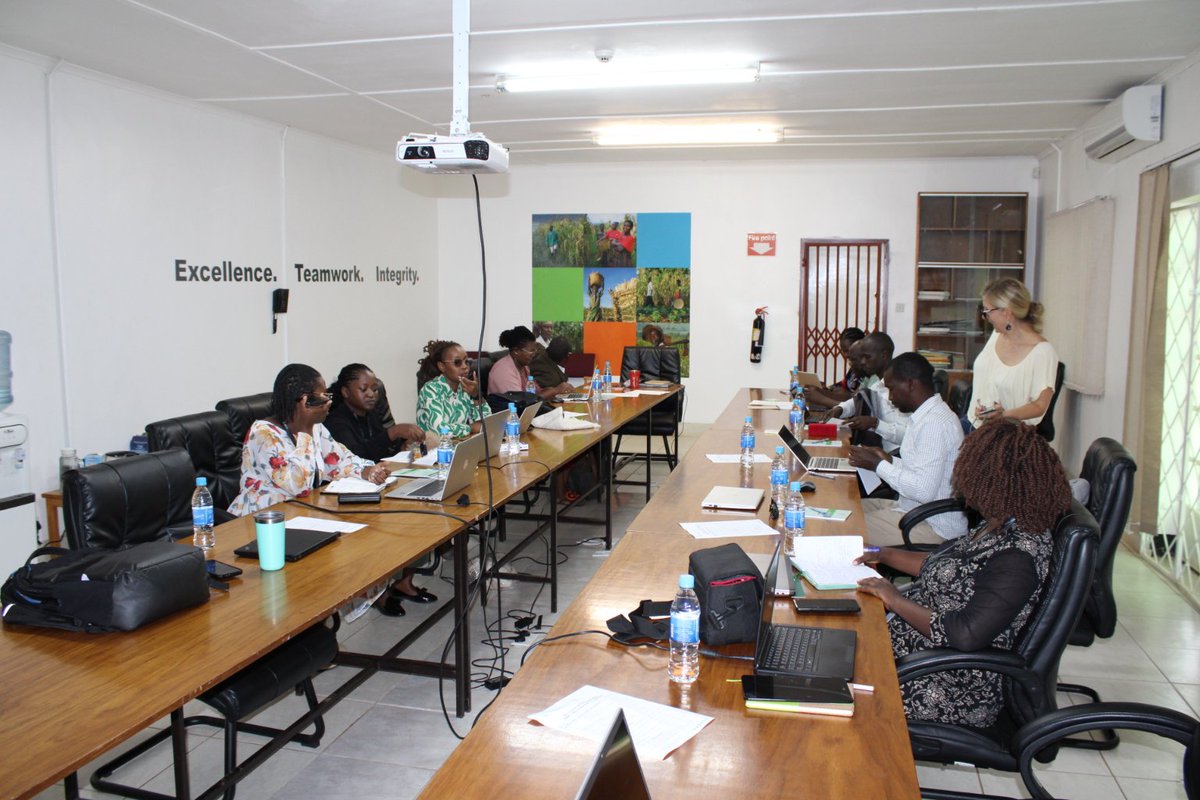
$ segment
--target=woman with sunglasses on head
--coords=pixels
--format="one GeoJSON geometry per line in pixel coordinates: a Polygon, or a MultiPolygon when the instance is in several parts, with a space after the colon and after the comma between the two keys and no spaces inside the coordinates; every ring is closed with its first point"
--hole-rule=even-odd
{"type": "Polygon", "coordinates": [[[445,425],[453,437],[463,437],[479,432],[482,426],[478,404],[478,382],[472,374],[471,365],[462,347],[454,341],[434,340],[427,343],[424,357],[419,361],[418,381],[421,385],[418,395],[417,412],[417,423],[422,430],[436,434],[445,425]]]}
{"type": "Polygon", "coordinates": [[[328,414],[332,398],[327,392],[325,381],[314,368],[301,364],[290,364],[281,370],[275,380],[271,405],[271,416],[253,423],[243,445],[241,491],[228,510],[234,515],[243,516],[294,497],[304,497],[321,482],[346,477],[359,477],[380,485],[390,476],[387,468],[356,456],[334,439],[322,423],[328,414]]]}
{"type": "Polygon", "coordinates": [[[994,330],[973,364],[972,395],[967,408],[967,420],[976,429],[986,420],[1004,417],[1036,426],[1045,414],[1053,397],[1059,359],[1053,347],[1041,334],[1044,309],[1042,303],[1034,302],[1024,284],[1014,278],[1001,278],[988,283],[982,294],[981,316],[994,330]]]}

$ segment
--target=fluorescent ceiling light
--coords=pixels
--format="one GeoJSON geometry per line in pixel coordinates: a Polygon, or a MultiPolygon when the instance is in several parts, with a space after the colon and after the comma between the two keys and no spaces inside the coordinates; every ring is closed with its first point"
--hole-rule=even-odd
{"type": "Polygon", "coordinates": [[[499,76],[495,85],[500,92],[562,91],[588,89],[619,89],[640,87],[748,83],[758,80],[759,70],[757,65],[750,67],[738,67],[656,70],[636,70],[626,69],[614,70],[610,67],[604,66],[581,73],[534,76],[499,76]]]}
{"type": "Polygon", "coordinates": [[[596,145],[607,146],[690,144],[763,143],[775,143],[782,140],[781,129],[757,124],[713,124],[709,125],[631,125],[610,127],[596,133],[595,141],[596,145]]]}

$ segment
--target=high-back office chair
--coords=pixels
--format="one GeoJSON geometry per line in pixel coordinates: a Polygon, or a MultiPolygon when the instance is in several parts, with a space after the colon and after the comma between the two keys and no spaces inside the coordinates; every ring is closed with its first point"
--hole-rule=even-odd
{"type": "Polygon", "coordinates": [[[561,366],[568,378],[577,378],[579,377],[590,378],[594,371],[596,358],[594,353],[571,353],[566,357],[561,366]]]}
{"type": "MultiPolygon", "coordinates": [[[[678,463],[678,442],[683,406],[684,393],[682,389],[642,415],[628,422],[619,430],[613,453],[614,474],[633,459],[644,458],[646,465],[646,500],[650,499],[651,481],[651,465],[653,461],[665,461],[672,471],[678,463]],[[625,435],[646,437],[646,450],[645,454],[621,453],[622,440],[625,435]],[[650,454],[650,439],[655,436],[662,437],[665,453],[650,454]]],[[[642,380],[664,380],[674,384],[681,383],[681,365],[679,349],[673,347],[625,347],[621,367],[621,381],[627,383],[630,370],[640,370],[642,380]]],[[[613,480],[619,484],[641,484],[641,481],[613,480]]]]}
{"type": "MultiPolygon", "coordinates": [[[[1100,534],[1096,573],[1086,603],[1069,641],[1071,645],[1090,646],[1096,638],[1110,638],[1115,632],[1117,612],[1112,582],[1112,575],[1116,552],[1127,521],[1132,501],[1134,475],[1137,465],[1128,450],[1114,439],[1103,437],[1093,442],[1085,455],[1080,477],[1088,481],[1091,489],[1087,506],[1099,524],[1100,534]]],[[[1087,749],[1110,749],[1120,743],[1115,733],[1108,731],[1099,740],[1072,738],[1065,742],[1071,746],[1087,749]]],[[[1094,689],[1084,685],[1060,683],[1057,691],[1084,695],[1097,702],[1101,699],[1094,689]]]]}
{"type": "MultiPolygon", "coordinates": [[[[70,546],[115,548],[164,538],[183,530],[190,535],[190,501],[195,474],[187,451],[172,449],[71,470],[64,477],[64,512],[70,546]]],[[[96,789],[145,800],[170,800],[171,796],[113,782],[107,779],[118,769],[149,750],[189,725],[206,725],[224,728],[226,776],[238,767],[237,738],[239,731],[279,739],[283,730],[242,722],[271,702],[294,689],[303,693],[312,712],[318,704],[311,677],[331,663],[337,652],[337,639],[332,629],[318,623],[198,697],[222,716],[183,717],[182,708],[172,712],[173,724],[96,770],[91,781],[96,789]]],[[[313,733],[296,735],[290,739],[312,747],[318,746],[325,727],[319,715],[313,722],[313,733]]],[[[235,786],[224,791],[225,800],[234,799],[235,786]]],[[[187,743],[175,739],[176,749],[187,743]]]]}
{"type": "Polygon", "coordinates": [[[221,411],[208,411],[157,421],[145,425],[151,453],[180,447],[188,453],[196,475],[207,478],[208,487],[213,497],[217,524],[234,518],[225,510],[235,500],[240,490],[242,451],[241,442],[235,439],[230,430],[229,417],[221,411]]]}
{"type": "Polygon", "coordinates": [[[1047,441],[1053,441],[1055,434],[1054,420],[1053,416],[1065,377],[1065,366],[1064,362],[1058,362],[1054,391],[1046,412],[1037,425],[1037,432],[1047,441]]]}
{"type": "Polygon", "coordinates": [[[216,410],[225,413],[229,419],[230,433],[239,447],[244,443],[246,435],[254,421],[265,418],[270,415],[272,392],[265,392],[253,395],[231,398],[220,401],[215,406],[216,410]]]}
{"type": "MultiPolygon", "coordinates": [[[[1059,520],[1053,531],[1053,559],[1041,599],[1012,651],[990,649],[974,652],[940,649],[915,652],[896,661],[900,684],[919,677],[950,670],[974,669],[1002,674],[1005,678],[1005,705],[996,724],[989,728],[972,728],[919,720],[907,721],[914,759],[948,764],[957,762],[1012,772],[1020,770],[1014,744],[1015,730],[1055,710],[1055,691],[1059,661],[1085,601],[1094,575],[1099,534],[1098,526],[1090,512],[1076,501],[1070,511],[1059,520]]],[[[938,800],[967,800],[981,795],[950,790],[922,789],[922,797],[938,800]]],[[[1057,751],[1053,749],[1040,753],[1039,760],[1051,760],[1057,751]]]]}

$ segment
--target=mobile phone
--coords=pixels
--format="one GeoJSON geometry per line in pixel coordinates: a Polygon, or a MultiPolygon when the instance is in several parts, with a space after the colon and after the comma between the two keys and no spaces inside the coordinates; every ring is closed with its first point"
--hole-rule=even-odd
{"type": "Polygon", "coordinates": [[[229,580],[243,573],[241,568],[215,560],[210,559],[206,561],[206,568],[208,573],[218,580],[229,580]]]}
{"type": "Polygon", "coordinates": [[[796,611],[803,613],[809,612],[832,613],[860,613],[860,607],[855,599],[824,599],[801,597],[794,597],[793,601],[796,611]]]}

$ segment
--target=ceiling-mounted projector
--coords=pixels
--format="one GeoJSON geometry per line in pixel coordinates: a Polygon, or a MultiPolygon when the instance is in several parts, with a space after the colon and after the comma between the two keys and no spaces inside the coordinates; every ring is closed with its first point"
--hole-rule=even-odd
{"type": "Polygon", "coordinates": [[[491,173],[505,173],[508,168],[508,148],[491,141],[480,133],[469,133],[462,135],[431,135],[411,133],[397,143],[396,158],[402,164],[432,174],[491,173]]]}

